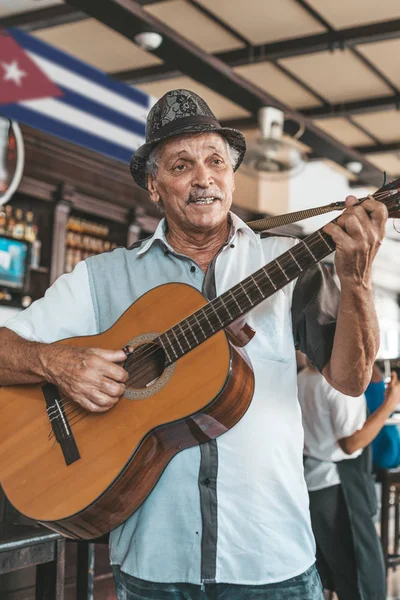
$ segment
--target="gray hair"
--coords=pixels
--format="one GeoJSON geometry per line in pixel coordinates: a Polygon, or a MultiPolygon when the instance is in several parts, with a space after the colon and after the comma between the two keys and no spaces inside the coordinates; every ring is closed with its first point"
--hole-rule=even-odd
{"type": "MultiPolygon", "coordinates": [[[[162,144],[157,144],[150,153],[146,162],[145,169],[146,175],[150,175],[154,179],[156,177],[160,160],[160,155],[162,144]]],[[[232,168],[234,169],[240,156],[240,152],[235,148],[231,146],[225,137],[223,137],[231,164],[232,168]]]]}

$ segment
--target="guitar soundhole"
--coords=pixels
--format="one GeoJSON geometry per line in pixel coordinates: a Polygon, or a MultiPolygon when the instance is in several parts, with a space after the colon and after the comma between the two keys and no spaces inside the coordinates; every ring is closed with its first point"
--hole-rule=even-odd
{"type": "Polygon", "coordinates": [[[156,344],[148,343],[137,346],[127,360],[125,367],[128,371],[130,375],[128,384],[130,388],[148,388],[158,380],[164,371],[165,365],[165,354],[163,349],[156,344]]]}

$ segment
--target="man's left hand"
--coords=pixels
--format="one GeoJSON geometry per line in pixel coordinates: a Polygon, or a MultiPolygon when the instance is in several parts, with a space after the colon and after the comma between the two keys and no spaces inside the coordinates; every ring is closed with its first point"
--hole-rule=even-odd
{"type": "Polygon", "coordinates": [[[385,226],[388,216],[388,212],[385,205],[369,198],[356,207],[358,201],[355,196],[347,196],[346,201],[346,208],[342,214],[335,223],[330,223],[324,227],[324,231],[332,238],[336,245],[336,254],[335,263],[338,276],[342,284],[369,286],[371,281],[372,264],[385,234],[385,226]]]}

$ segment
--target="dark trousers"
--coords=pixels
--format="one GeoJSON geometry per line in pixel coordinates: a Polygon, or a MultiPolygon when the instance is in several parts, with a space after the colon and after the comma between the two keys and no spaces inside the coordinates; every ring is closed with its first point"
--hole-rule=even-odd
{"type": "MultiPolygon", "coordinates": [[[[317,566],[324,588],[337,592],[339,600],[364,600],[359,591],[355,553],[349,517],[341,485],[336,485],[321,490],[309,492],[310,502],[310,509],[312,525],[317,545],[317,566]]],[[[384,598],[378,598],[375,600],[384,600],[384,598]]],[[[371,577],[375,576],[371,572],[371,577]]]]}
{"type": "Polygon", "coordinates": [[[205,584],[204,589],[198,585],[178,583],[174,584],[166,584],[147,582],[128,575],[123,572],[117,567],[113,567],[116,590],[118,600],[142,600],[146,599],[157,600],[323,600],[323,594],[320,580],[315,564],[306,571],[300,575],[285,581],[273,584],[256,586],[250,585],[235,585],[219,583],[215,584],[205,584]]]}

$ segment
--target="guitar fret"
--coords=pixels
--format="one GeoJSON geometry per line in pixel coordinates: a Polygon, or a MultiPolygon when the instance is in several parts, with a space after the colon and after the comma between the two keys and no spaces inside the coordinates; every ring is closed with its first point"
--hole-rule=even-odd
{"type": "Polygon", "coordinates": [[[229,310],[222,297],[219,298],[219,299],[223,306],[227,312],[229,316],[230,319],[234,319],[233,318],[229,310]]]}
{"type": "Polygon", "coordinates": [[[193,316],[195,319],[200,329],[204,336],[204,339],[207,339],[207,335],[204,330],[199,320],[196,315],[196,313],[194,313],[193,316]]]}
{"type": "Polygon", "coordinates": [[[264,300],[264,294],[253,276],[251,276],[251,278],[261,295],[264,300]]]}
{"type": "MultiPolygon", "coordinates": [[[[212,309],[217,317],[217,318],[222,326],[224,326],[224,324],[222,320],[220,318],[218,313],[213,304],[213,302],[210,302],[209,305],[212,309]]],[[[212,329],[214,329],[213,328],[210,321],[209,322],[212,329]]]]}
{"type": "Polygon", "coordinates": [[[275,261],[277,265],[278,265],[285,277],[288,282],[290,279],[287,275],[283,268],[280,264],[278,260],[276,259],[275,261]]]}
{"type": "Polygon", "coordinates": [[[180,330],[184,337],[189,348],[189,350],[192,349],[191,345],[189,341],[183,328],[182,327],[181,323],[179,323],[175,326],[179,327],[180,330]]]}
{"type": "Polygon", "coordinates": [[[303,269],[296,259],[295,257],[290,250],[288,252],[292,259],[296,264],[300,271],[303,271],[303,269]]]}
{"type": "Polygon", "coordinates": [[[324,236],[323,236],[319,230],[317,232],[318,234],[324,242],[330,251],[333,251],[334,249],[335,248],[331,248],[330,244],[328,242],[324,236]]]}
{"type": "MultiPolygon", "coordinates": [[[[213,333],[215,333],[215,330],[213,325],[211,321],[206,313],[204,309],[203,310],[203,314],[206,320],[208,325],[213,333]]],[[[212,303],[210,301],[209,306],[213,307],[212,306],[212,303]]]]}
{"type": "Polygon", "coordinates": [[[303,241],[303,244],[309,252],[314,260],[314,261],[318,261],[317,260],[315,256],[311,250],[307,245],[305,241],[303,241]]]}
{"type": "Polygon", "coordinates": [[[188,319],[186,320],[188,321],[186,321],[194,338],[195,338],[197,344],[199,344],[200,343],[190,323],[188,319]]]}
{"type": "Polygon", "coordinates": [[[172,329],[170,330],[173,334],[179,346],[182,353],[183,354],[185,353],[183,348],[174,330],[174,328],[170,328],[172,329]]]}
{"type": "Polygon", "coordinates": [[[233,290],[229,290],[229,292],[231,295],[234,301],[241,312],[242,312],[242,309],[235,296],[232,291],[233,290]]]}
{"type": "MultiPolygon", "coordinates": [[[[169,362],[172,362],[168,352],[167,348],[166,348],[161,336],[158,339],[166,355],[169,362]]],[[[164,334],[170,346],[176,355],[176,357],[178,357],[176,353],[175,352],[173,347],[169,341],[167,333],[164,334]]]]}
{"type": "Polygon", "coordinates": [[[255,305],[254,304],[251,299],[249,295],[248,295],[246,290],[243,284],[241,283],[239,284],[242,289],[244,292],[251,306],[255,305]]]}
{"type": "Polygon", "coordinates": [[[275,290],[277,290],[277,286],[276,286],[268,273],[268,271],[264,268],[263,270],[268,279],[275,290]]]}

